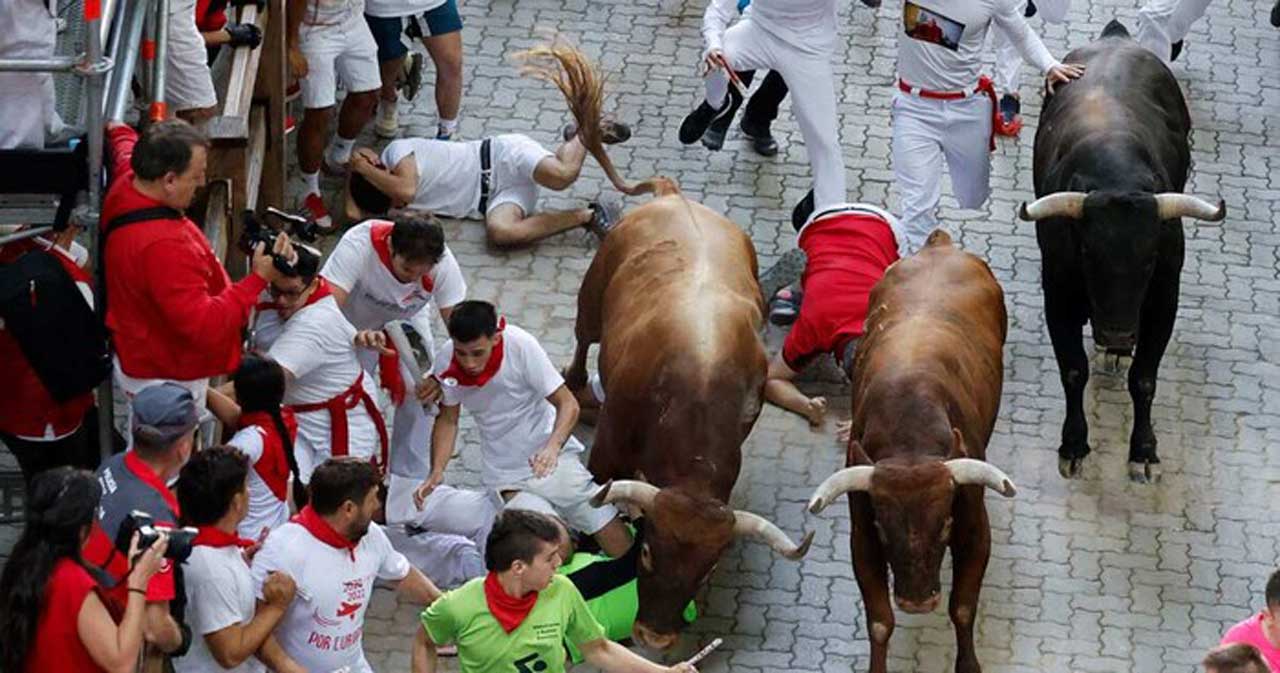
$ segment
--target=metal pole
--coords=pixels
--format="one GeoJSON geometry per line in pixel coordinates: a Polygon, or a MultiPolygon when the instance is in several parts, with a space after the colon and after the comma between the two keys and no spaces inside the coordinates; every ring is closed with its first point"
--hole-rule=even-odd
{"type": "Polygon", "coordinates": [[[143,99],[148,102],[154,100],[152,94],[153,90],[155,59],[155,43],[157,19],[156,0],[144,0],[146,18],[141,45],[141,56],[143,60],[139,73],[143,99]]]}
{"type": "Polygon", "coordinates": [[[117,56],[121,37],[124,27],[124,23],[129,13],[127,3],[122,3],[117,0],[106,0],[105,16],[110,18],[103,22],[100,38],[106,46],[105,51],[107,57],[115,61],[117,56]]]}
{"type": "Polygon", "coordinates": [[[131,12],[123,23],[124,30],[118,40],[117,51],[121,57],[114,71],[105,109],[105,118],[109,121],[123,121],[125,108],[127,104],[131,79],[137,64],[140,51],[139,46],[146,14],[146,5],[142,3],[124,3],[124,9],[131,12]]]}
{"type": "Polygon", "coordinates": [[[81,56],[56,56],[42,59],[0,59],[0,71],[7,72],[70,72],[85,59],[81,56]]]}
{"type": "Polygon", "coordinates": [[[166,88],[167,61],[166,57],[167,53],[169,36],[169,14],[170,0],[157,0],[155,7],[157,13],[155,35],[156,35],[155,56],[152,85],[151,120],[156,121],[163,120],[167,115],[166,88]]]}
{"type": "Polygon", "coordinates": [[[41,226],[29,229],[26,229],[13,233],[0,236],[0,246],[10,243],[32,238],[52,231],[52,226],[41,226]]]}

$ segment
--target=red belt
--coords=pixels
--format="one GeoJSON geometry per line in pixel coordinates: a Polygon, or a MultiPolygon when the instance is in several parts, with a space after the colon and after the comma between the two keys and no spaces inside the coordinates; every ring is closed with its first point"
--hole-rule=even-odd
{"type": "Polygon", "coordinates": [[[982,93],[988,96],[992,104],[992,123],[989,141],[989,150],[994,151],[996,147],[995,138],[995,132],[999,118],[999,108],[993,82],[989,76],[982,75],[979,80],[977,86],[971,90],[946,92],[933,91],[916,88],[899,79],[898,86],[901,91],[924,98],[942,100],[958,100],[967,98],[978,93],[982,93]]]}
{"type": "Polygon", "coordinates": [[[347,411],[354,408],[362,402],[377,430],[381,446],[380,455],[372,461],[377,465],[385,467],[387,463],[388,451],[388,437],[384,421],[373,399],[362,386],[364,372],[361,372],[354,384],[338,396],[323,402],[293,405],[288,406],[296,413],[304,413],[328,410],[331,424],[331,456],[340,457],[348,455],[349,451],[348,422],[347,411]]]}

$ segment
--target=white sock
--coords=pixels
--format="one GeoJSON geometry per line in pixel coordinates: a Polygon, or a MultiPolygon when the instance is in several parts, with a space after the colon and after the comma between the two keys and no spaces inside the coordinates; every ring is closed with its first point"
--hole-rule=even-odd
{"type": "Polygon", "coordinates": [[[438,120],[438,131],[442,134],[452,136],[456,131],[458,127],[459,121],[457,118],[451,119],[444,119],[442,118],[438,120]]]}
{"type": "Polygon", "coordinates": [[[705,99],[708,104],[716,110],[720,110],[724,104],[727,95],[730,82],[728,76],[721,70],[714,70],[704,79],[705,93],[705,99]]]}
{"type": "Polygon", "coordinates": [[[335,135],[331,145],[329,155],[333,162],[341,165],[349,162],[355,143],[355,139],[348,139],[335,135]]]}
{"type": "Polygon", "coordinates": [[[301,174],[308,193],[321,194],[319,184],[319,171],[312,173],[303,173],[301,174]]]}

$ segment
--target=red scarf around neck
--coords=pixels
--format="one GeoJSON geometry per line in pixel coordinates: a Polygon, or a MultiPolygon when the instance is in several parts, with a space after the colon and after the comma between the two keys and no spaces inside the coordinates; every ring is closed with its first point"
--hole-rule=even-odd
{"type": "MultiPolygon", "coordinates": [[[[490,357],[483,370],[477,374],[470,374],[461,366],[455,354],[452,358],[449,366],[443,374],[442,378],[452,378],[461,386],[483,386],[497,373],[501,366],[503,358],[505,338],[501,338],[493,347],[490,357]]],[[[505,317],[499,316],[496,334],[501,336],[506,326],[505,317]]]]}
{"type": "Polygon", "coordinates": [[[192,544],[217,548],[236,546],[242,548],[247,548],[255,545],[254,541],[242,538],[233,533],[228,533],[212,526],[199,526],[197,534],[192,544]]]}
{"type": "Polygon", "coordinates": [[[351,560],[355,561],[355,551],[357,544],[340,533],[321,517],[311,506],[307,504],[298,514],[291,518],[291,522],[300,524],[315,538],[321,542],[337,549],[342,549],[347,551],[351,560]]]}
{"type": "Polygon", "coordinates": [[[517,598],[511,596],[504,590],[499,581],[496,573],[489,572],[484,582],[484,591],[487,605],[491,613],[506,633],[511,633],[524,621],[535,605],[538,597],[538,592],[530,592],[523,597],[517,598]]]}

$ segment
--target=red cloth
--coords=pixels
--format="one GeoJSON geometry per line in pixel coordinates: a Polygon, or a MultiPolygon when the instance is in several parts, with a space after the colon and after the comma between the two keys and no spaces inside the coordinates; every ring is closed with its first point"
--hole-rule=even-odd
{"type": "Polygon", "coordinates": [[[400,370],[400,362],[398,349],[388,336],[385,347],[392,352],[385,354],[380,353],[378,363],[381,387],[387,390],[394,405],[398,407],[404,402],[407,392],[406,384],[400,370]]]}
{"type": "Polygon", "coordinates": [[[196,24],[200,32],[209,32],[219,30],[225,27],[228,22],[226,11],[227,0],[197,0],[195,12],[196,24]]]}
{"type": "MultiPolygon", "coordinates": [[[[459,385],[468,386],[484,386],[498,371],[502,363],[505,340],[499,340],[493,348],[490,357],[483,370],[478,374],[470,374],[463,368],[457,359],[456,354],[452,357],[450,364],[443,374],[444,378],[453,378],[459,385]]],[[[498,321],[497,334],[501,334],[505,328],[505,318],[500,316],[498,321]]]]}
{"type": "Polygon", "coordinates": [[[96,582],[83,566],[69,558],[62,558],[56,562],[44,591],[44,598],[33,639],[25,663],[24,673],[48,673],[54,671],[64,671],[80,673],[96,673],[106,671],[95,663],[80,638],[77,626],[79,613],[89,595],[97,590],[96,582]]]}
{"type": "Polygon", "coordinates": [[[298,514],[291,518],[291,522],[297,523],[305,528],[314,538],[323,543],[338,549],[342,549],[348,552],[350,558],[354,563],[357,544],[340,533],[321,517],[311,506],[307,504],[298,514]]]}
{"type": "MultiPolygon", "coordinates": [[[[394,225],[390,222],[377,221],[370,227],[370,234],[372,246],[384,266],[397,280],[392,263],[392,255],[390,247],[390,236],[394,225]]],[[[434,283],[430,275],[426,274],[421,279],[422,286],[428,292],[433,292],[434,283]]]]}
{"type": "Polygon", "coordinates": [[[504,630],[509,633],[516,629],[524,620],[535,606],[538,596],[538,592],[531,592],[520,598],[511,597],[501,586],[496,573],[489,572],[484,582],[484,591],[487,605],[492,615],[504,630]]]}
{"type": "MultiPolygon", "coordinates": [[[[242,332],[256,299],[266,286],[266,281],[253,273],[233,285],[201,231],[188,217],[179,221],[161,220],[131,224],[111,233],[106,243],[105,258],[109,302],[106,322],[124,373],[136,378],[197,379],[233,372],[240,362],[242,332]]],[[[102,227],[121,213],[164,205],[138,192],[133,185],[134,175],[129,163],[138,136],[130,127],[117,127],[109,130],[113,181],[105,197],[102,212],[102,227]]]]}
{"type": "MultiPolygon", "coordinates": [[[[65,436],[79,428],[94,399],[91,391],[62,403],[55,401],[23,355],[17,341],[0,325],[0,380],[13,391],[23,391],[0,405],[0,431],[26,439],[40,439],[46,437],[46,430],[51,424],[55,438],[65,436]]],[[[0,247],[0,264],[12,262],[31,250],[49,250],[76,283],[88,287],[92,284],[88,273],[76,265],[66,251],[41,239],[29,239],[0,247]]]]}
{"type": "MultiPolygon", "coordinates": [[[[290,470],[283,440],[273,417],[265,412],[246,412],[240,416],[240,429],[255,426],[263,431],[263,450],[258,460],[254,463],[253,468],[262,479],[276,498],[282,501],[286,499],[290,470]]],[[[296,442],[297,430],[297,420],[291,409],[283,408],[280,413],[292,444],[296,442]]]]}
{"type": "Polygon", "coordinates": [[[322,402],[288,406],[295,413],[306,413],[324,411],[329,412],[331,432],[331,455],[335,457],[347,456],[349,452],[349,442],[347,410],[355,408],[357,404],[363,404],[378,432],[381,447],[380,459],[373,461],[380,466],[386,466],[388,453],[388,436],[384,421],[374,400],[363,387],[363,371],[354,383],[340,395],[322,402]]]}
{"type": "Polygon", "coordinates": [[[802,278],[803,298],[798,318],[785,339],[782,352],[784,361],[795,371],[800,371],[816,356],[828,351],[839,358],[849,342],[863,334],[870,293],[892,263],[898,259],[897,243],[890,225],[878,215],[865,211],[856,211],[837,214],[811,222],[801,232],[799,246],[807,255],[806,269],[802,278]]]}
{"type": "MultiPolygon", "coordinates": [[[[972,94],[980,93],[987,95],[992,104],[992,123],[989,141],[989,151],[994,151],[996,147],[995,137],[997,128],[1001,123],[999,108],[993,81],[989,76],[982,75],[972,94]]],[[[911,85],[900,79],[898,85],[900,90],[909,93],[913,92],[923,98],[943,100],[956,100],[966,98],[971,94],[962,91],[952,92],[940,92],[921,89],[915,90],[911,85]]]]}
{"type": "Polygon", "coordinates": [[[244,548],[252,547],[256,542],[243,538],[235,534],[226,532],[211,526],[199,526],[197,534],[193,541],[193,545],[200,545],[218,548],[233,546],[244,548]]]}

